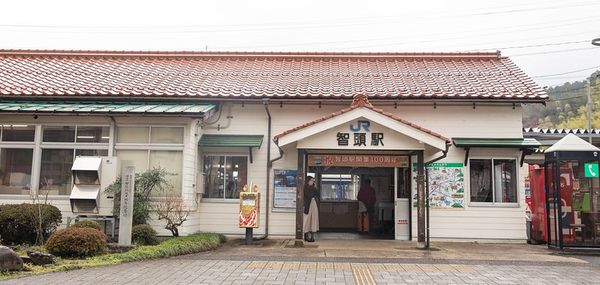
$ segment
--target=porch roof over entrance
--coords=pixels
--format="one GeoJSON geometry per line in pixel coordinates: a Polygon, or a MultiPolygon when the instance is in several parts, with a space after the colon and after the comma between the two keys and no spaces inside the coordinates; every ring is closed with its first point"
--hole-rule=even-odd
{"type": "Polygon", "coordinates": [[[403,119],[397,116],[375,107],[369,102],[367,95],[356,95],[350,107],[314,120],[283,132],[275,136],[273,139],[280,147],[303,139],[307,137],[350,121],[361,118],[366,118],[418,141],[440,150],[445,150],[447,145],[452,141],[450,139],[428,129],[403,119]]]}

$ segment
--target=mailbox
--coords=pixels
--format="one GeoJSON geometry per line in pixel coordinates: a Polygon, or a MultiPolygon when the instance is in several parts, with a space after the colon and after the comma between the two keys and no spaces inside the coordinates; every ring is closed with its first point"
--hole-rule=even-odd
{"type": "Polygon", "coordinates": [[[255,184],[251,191],[249,191],[247,185],[246,185],[240,193],[240,205],[239,228],[258,228],[259,224],[259,197],[258,186],[255,184]]]}
{"type": "Polygon", "coordinates": [[[112,199],[103,193],[105,188],[114,182],[117,176],[118,160],[114,157],[78,156],[73,163],[72,170],[73,187],[70,196],[70,201],[72,212],[78,214],[89,214],[112,215],[112,199]]]}

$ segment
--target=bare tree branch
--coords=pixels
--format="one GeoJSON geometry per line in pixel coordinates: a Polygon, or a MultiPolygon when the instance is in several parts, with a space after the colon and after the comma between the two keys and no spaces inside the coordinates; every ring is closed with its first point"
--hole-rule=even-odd
{"type": "Polygon", "coordinates": [[[165,228],[171,231],[172,235],[176,237],[179,236],[178,227],[182,225],[187,219],[190,213],[190,209],[186,206],[182,198],[174,195],[168,195],[156,203],[154,208],[158,216],[158,220],[165,220],[166,224],[165,228]]]}

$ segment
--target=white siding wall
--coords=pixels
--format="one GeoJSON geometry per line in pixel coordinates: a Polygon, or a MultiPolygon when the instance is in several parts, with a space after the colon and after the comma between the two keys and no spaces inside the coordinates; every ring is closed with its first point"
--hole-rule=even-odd
{"type": "MultiPolygon", "coordinates": [[[[515,150],[497,149],[472,149],[469,154],[469,158],[511,158],[517,160],[518,190],[518,205],[514,206],[490,205],[472,205],[469,201],[470,194],[469,169],[468,165],[464,168],[465,178],[465,210],[458,210],[430,209],[430,238],[447,239],[526,239],[525,224],[525,209],[524,178],[526,167],[519,167],[520,152],[515,150]]],[[[463,162],[465,153],[463,149],[452,146],[450,150],[448,156],[438,162],[463,162]]],[[[413,208],[412,217],[412,232],[415,239],[417,235],[417,223],[416,208],[413,208]]]]}
{"type": "MultiPolygon", "coordinates": [[[[145,125],[178,124],[185,125],[185,143],[183,157],[183,185],[182,193],[187,205],[194,210],[180,231],[182,235],[200,231],[207,231],[231,234],[243,234],[245,230],[238,227],[238,214],[239,206],[237,200],[219,201],[212,199],[200,199],[197,192],[203,191],[201,161],[202,153],[216,152],[247,155],[246,149],[198,150],[197,143],[202,134],[257,134],[266,136],[261,148],[253,151],[254,162],[249,164],[248,181],[258,185],[261,192],[261,203],[260,228],[254,231],[256,235],[264,234],[267,201],[266,196],[266,160],[267,144],[271,143],[271,159],[278,157],[279,153],[277,148],[267,136],[267,116],[262,104],[250,104],[246,103],[244,107],[240,104],[233,105],[230,114],[228,106],[223,109],[223,113],[219,121],[213,125],[202,128],[197,127],[196,121],[188,118],[154,118],[150,117],[130,118],[117,118],[117,124],[140,124],[145,125]]],[[[472,105],[458,106],[450,106],[438,105],[436,109],[431,106],[416,105],[388,106],[380,106],[374,101],[375,107],[380,107],[402,118],[439,133],[447,137],[521,137],[521,110],[518,106],[514,109],[510,106],[477,106],[474,110],[472,105]]],[[[431,210],[431,234],[433,238],[494,238],[519,239],[525,237],[524,214],[524,195],[521,182],[519,184],[519,206],[510,208],[502,207],[475,207],[466,202],[466,210],[458,211],[431,210]]],[[[305,105],[273,104],[269,106],[272,118],[272,136],[287,130],[348,107],[349,101],[337,105],[323,105],[321,109],[314,103],[305,105]]],[[[111,123],[107,117],[77,116],[41,116],[35,121],[32,116],[15,116],[0,116],[1,123],[38,123],[42,122],[73,123],[111,123]]],[[[277,236],[282,235],[293,236],[295,227],[295,213],[293,209],[272,209],[273,198],[269,203],[270,216],[269,221],[269,234],[277,236]]],[[[274,163],[273,169],[297,168],[297,155],[295,144],[284,147],[285,154],[282,159],[274,163]]],[[[519,158],[519,151],[483,149],[471,151],[471,157],[480,156],[498,156],[519,158]]],[[[440,162],[462,162],[464,158],[464,150],[452,147],[447,158],[440,162]]],[[[59,198],[55,197],[50,201],[60,207],[65,216],[71,214],[67,197],[59,198]]],[[[28,197],[12,197],[0,194],[0,203],[18,203],[29,200],[28,197]]],[[[152,225],[163,234],[169,233],[162,229],[162,221],[153,221],[152,225]]],[[[466,176],[466,197],[469,197],[468,176],[466,176]]],[[[416,233],[416,217],[413,217],[413,233],[416,233]]],[[[272,196],[273,176],[271,171],[270,187],[272,196]]],[[[468,173],[467,166],[464,173],[468,173]]]]}
{"type": "MultiPolygon", "coordinates": [[[[382,108],[400,117],[448,137],[472,137],[507,138],[522,137],[521,109],[517,106],[514,110],[511,106],[477,106],[474,110],[472,105],[464,106],[426,106],[407,105],[397,107],[387,106],[382,108]]],[[[510,208],[502,207],[469,206],[467,201],[465,210],[455,211],[431,210],[431,237],[436,238],[466,238],[521,239],[525,237],[524,212],[524,195],[521,182],[519,184],[519,206],[510,208]]],[[[264,232],[265,206],[265,198],[266,144],[271,142],[266,138],[267,130],[267,118],[263,105],[245,103],[244,107],[236,103],[231,112],[232,117],[230,127],[218,131],[214,129],[204,129],[202,133],[219,134],[264,134],[265,139],[261,148],[254,153],[254,163],[250,165],[248,180],[258,184],[262,192],[261,201],[261,228],[254,232],[259,234],[264,232]]],[[[314,103],[309,105],[287,105],[271,104],[270,109],[273,120],[272,132],[273,136],[287,130],[348,107],[347,103],[334,106],[324,105],[320,108],[314,103]]],[[[204,200],[199,204],[199,230],[239,234],[243,234],[245,230],[237,228],[238,201],[229,203],[204,200]]],[[[293,236],[295,227],[295,210],[272,209],[269,222],[269,234],[293,236]]],[[[273,164],[273,169],[290,168],[297,168],[297,153],[294,145],[284,147],[284,157],[273,164]]],[[[473,149],[470,157],[510,157],[518,159],[521,154],[517,151],[509,151],[497,149],[473,149]]],[[[464,162],[464,150],[452,147],[446,159],[440,162],[464,162]]],[[[278,149],[272,143],[271,154],[272,159],[278,156],[278,149]]],[[[222,114],[219,125],[227,125],[226,114],[222,114]]],[[[467,189],[465,195],[469,198],[468,175],[465,182],[467,189]]],[[[416,217],[413,217],[413,233],[416,233],[416,217]]],[[[272,196],[273,175],[271,171],[270,187],[272,196]]],[[[463,170],[468,174],[468,166],[463,170]]],[[[272,198],[269,206],[271,210],[272,198]]]]}

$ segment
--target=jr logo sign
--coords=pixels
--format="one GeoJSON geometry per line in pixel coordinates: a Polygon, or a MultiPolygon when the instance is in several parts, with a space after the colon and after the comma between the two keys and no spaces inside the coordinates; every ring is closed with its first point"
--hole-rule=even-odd
{"type": "MultiPolygon", "coordinates": [[[[370,133],[370,121],[364,120],[357,120],[356,125],[352,124],[349,125],[350,130],[353,132],[353,140],[352,146],[368,146],[368,138],[367,133],[370,133]]],[[[335,135],[338,142],[338,146],[349,146],[351,135],[350,137],[350,133],[344,132],[339,132],[335,135]]],[[[375,132],[370,135],[371,139],[370,146],[384,146],[383,137],[384,139],[384,134],[375,132]]]]}
{"type": "Polygon", "coordinates": [[[356,128],[353,124],[350,124],[350,130],[354,132],[360,132],[362,128],[363,129],[367,132],[371,132],[369,130],[370,125],[370,121],[358,120],[356,128]]]}

